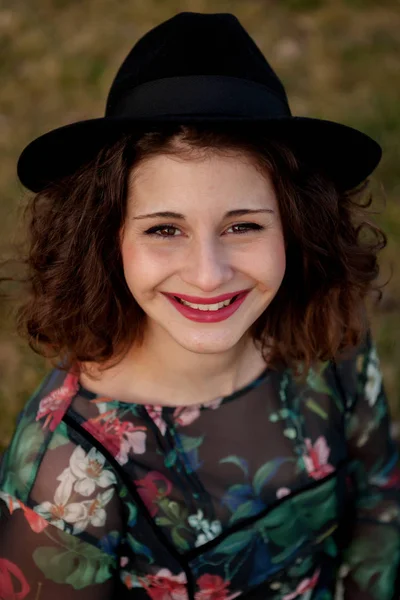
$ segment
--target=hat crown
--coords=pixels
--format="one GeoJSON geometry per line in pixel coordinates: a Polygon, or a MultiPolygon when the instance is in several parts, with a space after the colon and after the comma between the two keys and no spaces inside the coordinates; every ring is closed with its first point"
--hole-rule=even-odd
{"type": "Polygon", "coordinates": [[[106,115],[113,114],[115,106],[126,93],[143,84],[162,79],[176,77],[210,76],[231,77],[252,81],[265,86],[279,97],[282,102],[288,106],[288,102],[284,87],[274,71],[256,44],[234,15],[228,13],[206,14],[187,12],[182,12],[155,27],[138,40],[121,65],[111,86],[106,105],[106,115]]]}

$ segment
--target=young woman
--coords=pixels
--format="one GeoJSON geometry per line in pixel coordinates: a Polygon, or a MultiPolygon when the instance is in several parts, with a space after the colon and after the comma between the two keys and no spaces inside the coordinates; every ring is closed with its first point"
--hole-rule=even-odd
{"type": "Polygon", "coordinates": [[[26,405],[0,469],[0,599],[7,600],[150,598],[157,600],[300,599],[388,600],[395,598],[400,552],[400,480],[377,353],[368,329],[364,305],[378,273],[377,253],[385,244],[385,235],[367,221],[359,190],[380,160],[380,146],[359,131],[327,121],[291,116],[283,85],[234,16],[182,13],[142,37],[125,60],[111,88],[105,117],[59,128],[35,140],[23,151],[18,164],[19,179],[31,190],[27,293],[18,313],[18,326],[35,350],[54,360],[54,367],[26,405]]]}

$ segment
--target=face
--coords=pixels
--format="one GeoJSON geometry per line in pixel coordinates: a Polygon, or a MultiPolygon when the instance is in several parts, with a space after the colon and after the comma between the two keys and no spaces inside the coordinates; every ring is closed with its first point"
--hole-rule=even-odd
{"type": "Polygon", "coordinates": [[[249,328],[267,308],[280,287],[285,272],[285,247],[277,200],[270,178],[259,171],[246,155],[223,156],[212,154],[205,158],[186,159],[164,155],[153,157],[140,164],[131,176],[125,225],[121,232],[121,247],[124,273],[130,291],[147,316],[145,334],[152,342],[175,345],[194,353],[218,353],[230,351],[248,336],[249,328]]]}

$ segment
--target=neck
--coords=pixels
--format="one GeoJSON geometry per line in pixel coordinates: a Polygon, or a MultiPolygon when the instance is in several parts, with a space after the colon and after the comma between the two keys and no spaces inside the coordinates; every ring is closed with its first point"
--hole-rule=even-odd
{"type": "Polygon", "coordinates": [[[115,386],[114,397],[140,403],[161,404],[174,406],[204,403],[222,396],[227,396],[251,382],[265,369],[266,365],[260,351],[249,336],[244,337],[228,352],[213,354],[204,354],[192,352],[176,344],[172,347],[169,339],[162,340],[164,334],[157,331],[157,344],[149,333],[140,347],[133,347],[121,363],[111,370],[115,386]]]}

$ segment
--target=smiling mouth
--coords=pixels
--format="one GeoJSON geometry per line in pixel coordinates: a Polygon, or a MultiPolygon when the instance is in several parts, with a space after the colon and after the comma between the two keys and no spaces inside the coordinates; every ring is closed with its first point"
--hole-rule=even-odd
{"type": "Polygon", "coordinates": [[[236,301],[240,294],[238,294],[227,300],[220,302],[212,304],[206,304],[192,303],[182,299],[177,296],[174,296],[174,299],[178,301],[181,304],[190,308],[206,312],[207,311],[217,311],[222,309],[232,304],[236,301]]]}

